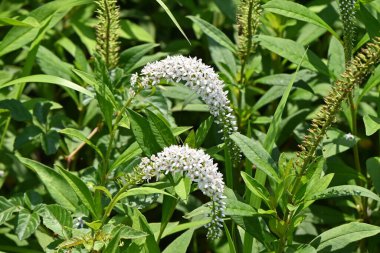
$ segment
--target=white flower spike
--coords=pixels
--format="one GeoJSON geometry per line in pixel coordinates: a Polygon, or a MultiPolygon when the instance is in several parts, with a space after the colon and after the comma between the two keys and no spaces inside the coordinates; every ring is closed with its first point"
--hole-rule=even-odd
{"type": "Polygon", "coordinates": [[[202,193],[211,198],[211,202],[209,206],[211,209],[211,221],[206,226],[208,229],[207,237],[211,239],[215,239],[221,236],[222,232],[225,203],[223,200],[225,197],[223,193],[224,187],[223,175],[218,172],[217,164],[214,163],[210,156],[203,151],[190,148],[187,145],[183,146],[172,145],[156,155],[153,155],[149,158],[143,158],[141,162],[135,170],[136,171],[140,172],[144,180],[149,181],[152,177],[156,177],[158,179],[161,174],[175,173],[179,173],[186,176],[198,184],[198,188],[202,191],[202,193]]]}
{"type": "Polygon", "coordinates": [[[170,82],[182,82],[199,96],[209,107],[210,112],[215,118],[217,123],[221,125],[223,130],[224,138],[227,142],[227,145],[231,145],[234,152],[233,157],[239,157],[238,148],[232,144],[228,137],[228,136],[237,131],[236,119],[230,106],[230,102],[227,97],[227,92],[223,91],[224,83],[219,78],[219,77],[211,67],[203,63],[201,59],[194,58],[178,55],[176,56],[169,56],[162,60],[147,64],[142,70],[140,75],[136,74],[133,74],[130,80],[132,88],[136,88],[136,84],[138,83],[144,87],[142,88],[148,88],[157,84],[163,79],[164,79],[170,82]]]}

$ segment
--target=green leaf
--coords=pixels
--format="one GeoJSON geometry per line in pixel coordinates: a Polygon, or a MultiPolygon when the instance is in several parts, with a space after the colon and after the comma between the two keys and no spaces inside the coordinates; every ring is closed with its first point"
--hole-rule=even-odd
{"type": "Polygon", "coordinates": [[[167,123],[165,119],[160,115],[158,115],[147,109],[144,110],[146,111],[148,116],[148,120],[151,130],[154,135],[157,142],[160,146],[162,148],[164,148],[168,146],[176,144],[176,140],[170,128],[169,123],[167,123]]]}
{"type": "Polygon", "coordinates": [[[176,226],[165,229],[165,230],[161,238],[163,238],[169,235],[180,232],[181,231],[189,229],[196,229],[205,225],[208,223],[209,223],[210,219],[208,217],[207,219],[192,221],[193,222],[184,223],[177,225],[176,226]]]}
{"type": "Polygon", "coordinates": [[[186,253],[192,238],[194,231],[194,229],[190,229],[182,234],[173,241],[167,246],[163,252],[164,253],[186,253]]]}
{"type": "Polygon", "coordinates": [[[59,142],[60,138],[58,133],[54,130],[50,130],[45,134],[44,132],[41,136],[42,149],[43,149],[45,154],[47,155],[51,155],[56,153],[58,149],[59,145],[59,142]]]}
{"type": "Polygon", "coordinates": [[[380,157],[373,157],[368,159],[367,158],[366,165],[367,171],[370,176],[371,179],[377,193],[380,194],[380,157]]]}
{"type": "MultiPolygon", "coordinates": [[[[29,17],[21,21],[29,23],[35,21],[36,21],[42,24],[50,19],[51,19],[47,28],[49,29],[55,26],[66,14],[70,9],[74,7],[79,5],[88,4],[94,2],[91,0],[57,0],[42,5],[38,8],[29,13],[29,17]]],[[[15,50],[19,49],[34,40],[40,30],[39,27],[28,27],[18,26],[12,28],[4,37],[0,44],[0,56],[4,55],[15,50]]]]}
{"type": "Polygon", "coordinates": [[[380,118],[374,117],[376,116],[369,115],[365,115],[363,118],[364,123],[365,127],[366,135],[369,136],[370,136],[377,132],[380,128],[380,118]]]}
{"type": "Polygon", "coordinates": [[[187,177],[182,177],[174,187],[175,192],[179,197],[186,205],[188,198],[191,188],[191,180],[187,177]]]}
{"type": "Polygon", "coordinates": [[[371,39],[375,38],[376,36],[380,36],[380,31],[379,26],[380,28],[380,21],[373,16],[364,5],[363,6],[361,3],[360,8],[358,8],[358,14],[359,18],[364,24],[369,35],[371,39]]]}
{"type": "Polygon", "coordinates": [[[48,102],[44,103],[45,102],[38,102],[35,106],[33,110],[33,113],[36,118],[37,118],[38,122],[42,124],[46,124],[49,111],[53,104],[48,102]]]}
{"type": "Polygon", "coordinates": [[[337,38],[339,39],[339,37],[333,29],[316,14],[306,7],[300,4],[291,1],[279,0],[272,0],[263,5],[264,10],[291,18],[292,18],[309,23],[322,27],[328,31],[337,38]]]}
{"type": "Polygon", "coordinates": [[[143,237],[146,237],[148,234],[142,231],[134,229],[128,226],[122,226],[121,230],[120,231],[120,237],[123,239],[135,239],[143,237]]]}
{"type": "Polygon", "coordinates": [[[336,227],[324,232],[315,238],[310,242],[310,245],[316,248],[318,252],[330,252],[341,249],[353,242],[358,241],[364,238],[370,237],[380,233],[380,227],[368,224],[355,222],[350,223],[346,224],[336,227]]]}
{"type": "Polygon", "coordinates": [[[153,34],[150,33],[141,26],[134,23],[129,20],[125,19],[121,19],[120,22],[120,28],[119,33],[121,38],[130,39],[136,40],[144,42],[154,43],[155,41],[153,34]]]}
{"type": "Polygon", "coordinates": [[[326,190],[334,176],[334,174],[329,174],[327,175],[317,179],[313,179],[312,182],[313,183],[307,184],[306,191],[304,197],[305,199],[309,199],[321,192],[322,192],[325,190],[326,190]]]}
{"type": "Polygon", "coordinates": [[[189,147],[196,148],[195,139],[195,134],[194,130],[191,130],[189,134],[187,136],[184,142],[185,145],[186,143],[189,147]]]}
{"type": "Polygon", "coordinates": [[[67,183],[65,179],[57,172],[51,168],[44,165],[38,162],[26,158],[18,157],[21,163],[35,172],[36,172],[52,198],[59,204],[63,207],[73,212],[75,211],[78,205],[78,199],[75,193],[71,187],[67,183]]]}
{"type": "Polygon", "coordinates": [[[193,128],[192,126],[183,126],[179,127],[175,127],[172,129],[174,136],[178,136],[183,133],[193,128]]]}
{"type": "Polygon", "coordinates": [[[303,61],[306,54],[306,51],[305,53],[298,64],[297,68],[292,78],[288,84],[282,95],[281,99],[274,114],[273,118],[272,123],[271,123],[266,135],[263,146],[269,152],[271,152],[280,132],[280,125],[283,112],[285,108],[286,103],[289,96],[292,88],[295,81],[301,65],[303,61]]]}
{"type": "Polygon", "coordinates": [[[131,216],[132,222],[132,228],[143,231],[143,232],[147,233],[147,236],[145,240],[144,246],[145,250],[144,252],[155,253],[159,253],[160,251],[159,247],[154,237],[154,235],[150,228],[150,227],[146,220],[145,216],[140,213],[141,212],[136,209],[133,210],[133,215],[131,216]]]}
{"type": "Polygon", "coordinates": [[[54,76],[48,75],[30,75],[32,76],[23,77],[16,79],[6,83],[0,84],[0,89],[13,85],[21,83],[35,82],[38,83],[49,83],[54,84],[72,89],[84,94],[90,97],[94,97],[94,94],[86,89],[72,82],[62,78],[54,76]]]}
{"type": "Polygon", "coordinates": [[[236,251],[234,243],[230,233],[228,229],[228,228],[224,222],[223,224],[224,230],[226,235],[229,247],[229,252],[232,253],[236,253],[236,251]]]}
{"type": "Polygon", "coordinates": [[[172,195],[162,190],[156,188],[148,187],[137,187],[139,188],[134,188],[130,189],[123,193],[119,195],[116,201],[114,202],[117,202],[124,198],[132,196],[141,195],[160,194],[161,194],[173,197],[174,198],[172,195]]]}
{"type": "Polygon", "coordinates": [[[191,44],[185,33],[180,26],[174,16],[171,12],[169,8],[165,5],[165,3],[160,0],[156,0],[156,2],[160,4],[160,5],[164,10],[178,29],[182,34],[188,42],[191,46],[191,44]]]}
{"type": "Polygon", "coordinates": [[[145,155],[150,156],[161,151],[161,147],[160,146],[157,142],[153,133],[150,127],[149,126],[149,122],[143,117],[139,114],[133,111],[128,109],[127,111],[131,124],[131,128],[134,135],[138,144],[145,154],[145,155]]]}
{"type": "Polygon", "coordinates": [[[38,213],[42,218],[43,223],[47,228],[51,230],[56,234],[62,237],[62,238],[66,238],[70,237],[71,233],[70,232],[73,226],[72,216],[68,210],[56,204],[46,206],[45,207],[38,211],[38,213]]]}
{"type": "Polygon", "coordinates": [[[23,210],[19,212],[17,220],[16,229],[15,231],[20,241],[28,238],[35,232],[40,223],[40,219],[37,213],[30,213],[28,210],[24,209],[23,210]]]}
{"type": "Polygon", "coordinates": [[[270,195],[266,188],[263,186],[248,174],[242,171],[241,174],[242,178],[245,183],[245,186],[256,196],[265,202],[268,207],[270,207],[270,198],[269,200],[270,195]]]}
{"type": "Polygon", "coordinates": [[[102,159],[103,159],[103,155],[99,148],[95,145],[84,135],[78,130],[71,128],[66,128],[61,130],[58,132],[69,136],[74,137],[85,143],[95,150],[102,159]]]}
{"type": "Polygon", "coordinates": [[[371,191],[363,187],[358,186],[354,185],[339,185],[341,186],[336,186],[328,188],[325,190],[309,197],[310,201],[311,200],[323,199],[336,197],[351,196],[358,196],[367,197],[375,200],[379,202],[380,201],[380,197],[371,191]]]}
{"type": "Polygon", "coordinates": [[[129,73],[133,71],[136,67],[136,65],[142,57],[154,48],[158,46],[160,44],[147,43],[145,44],[140,45],[132,47],[131,47],[121,53],[120,58],[120,62],[123,66],[124,69],[126,73],[129,73]]]}
{"type": "Polygon", "coordinates": [[[228,199],[228,197],[225,201],[226,203],[226,207],[225,214],[229,216],[241,216],[239,217],[248,216],[253,216],[257,215],[257,211],[251,206],[243,202],[233,199],[228,199]]]}
{"type": "Polygon", "coordinates": [[[213,25],[209,23],[201,18],[194,16],[186,16],[189,18],[196,24],[197,24],[204,33],[211,38],[216,42],[222,46],[223,46],[228,49],[232,52],[236,53],[236,47],[232,41],[221,31],[213,25]]]}
{"type": "Polygon", "coordinates": [[[356,104],[359,104],[360,102],[366,94],[370,91],[376,86],[380,83],[380,65],[378,66],[377,66],[373,72],[372,77],[371,75],[369,79],[366,83],[362,91],[357,100],[356,104]]]}
{"type": "Polygon", "coordinates": [[[88,209],[92,214],[94,217],[98,217],[98,215],[95,210],[95,203],[92,195],[90,191],[86,185],[80,178],[68,171],[58,166],[57,166],[61,175],[63,176],[66,181],[71,187],[77,195],[78,197],[81,201],[88,209]]]}
{"type": "Polygon", "coordinates": [[[338,129],[331,129],[327,130],[326,135],[323,141],[323,147],[322,151],[325,158],[331,157],[339,153],[341,153],[351,148],[357,143],[358,139],[358,138],[354,136],[352,137],[346,134],[338,129]]]}
{"type": "Polygon", "coordinates": [[[142,153],[142,151],[137,142],[133,142],[123,153],[118,156],[116,160],[112,163],[110,170],[111,171],[123,164],[126,164],[134,158],[142,153]]]}
{"type": "Polygon", "coordinates": [[[238,2],[235,0],[226,1],[224,0],[215,0],[215,3],[218,7],[231,21],[235,22],[236,18],[236,11],[238,2]]]}
{"type": "Polygon", "coordinates": [[[1,196],[0,197],[0,225],[4,224],[4,223],[12,218],[12,214],[17,210],[17,207],[15,206],[8,200],[5,197],[1,196]]]}
{"type": "Polygon", "coordinates": [[[17,121],[30,121],[32,120],[32,116],[29,112],[19,100],[13,99],[6,99],[0,101],[0,108],[9,110],[12,118],[13,119],[17,121]]]}
{"type": "Polygon", "coordinates": [[[345,69],[345,61],[344,50],[343,46],[340,42],[339,40],[334,37],[331,37],[331,38],[328,51],[328,65],[330,72],[334,75],[335,79],[338,79],[345,69]]]}
{"type": "Polygon", "coordinates": [[[281,86],[273,86],[265,92],[265,94],[260,97],[257,102],[253,105],[251,109],[253,112],[257,111],[264,106],[268,104],[281,97],[284,92],[285,92],[286,88],[287,87],[281,86]]]}
{"type": "Polygon", "coordinates": [[[213,62],[223,74],[227,76],[231,82],[234,82],[235,76],[236,72],[237,74],[237,69],[235,57],[234,57],[233,53],[213,40],[212,38],[208,37],[208,44],[211,56],[213,62]]]}
{"type": "Polygon", "coordinates": [[[320,73],[326,76],[330,76],[328,68],[318,56],[309,50],[307,52],[302,45],[292,40],[275,37],[271,36],[263,35],[259,35],[256,40],[259,41],[260,45],[269,50],[285,58],[293,63],[298,64],[302,62],[301,66],[320,73]],[[306,52],[306,56],[304,60],[301,59],[305,56],[305,52],[306,52]]]}
{"type": "Polygon", "coordinates": [[[196,147],[200,147],[203,143],[208,133],[213,122],[213,117],[211,116],[201,123],[199,127],[195,133],[195,141],[196,147]]]}
{"type": "Polygon", "coordinates": [[[32,27],[37,27],[39,26],[39,22],[33,18],[31,17],[22,21],[16,20],[18,19],[4,17],[0,17],[0,27],[3,26],[9,25],[14,26],[32,27]]]}
{"type": "Polygon", "coordinates": [[[106,247],[103,251],[105,253],[115,253],[119,252],[120,234],[120,230],[116,231],[118,232],[112,234],[112,238],[109,242],[106,247]]]}
{"type": "Polygon", "coordinates": [[[269,154],[265,150],[259,142],[249,138],[239,133],[235,133],[231,135],[231,138],[236,144],[247,158],[248,159],[268,176],[275,181],[279,182],[280,180],[277,173],[277,168],[276,164],[269,154]]]}

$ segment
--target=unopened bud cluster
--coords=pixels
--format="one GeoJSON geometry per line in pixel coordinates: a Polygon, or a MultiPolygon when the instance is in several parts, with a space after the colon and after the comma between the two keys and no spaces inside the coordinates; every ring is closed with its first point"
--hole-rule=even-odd
{"type": "Polygon", "coordinates": [[[222,232],[224,212],[225,208],[224,196],[223,192],[224,188],[223,176],[218,170],[217,166],[209,156],[201,150],[192,149],[186,145],[182,146],[172,145],[156,155],[153,155],[149,158],[143,158],[140,164],[136,167],[135,171],[137,171],[143,180],[148,181],[155,177],[158,179],[162,174],[174,173],[172,174],[178,173],[187,177],[197,184],[202,193],[211,198],[211,201],[208,206],[212,209],[210,215],[211,221],[206,226],[208,229],[207,237],[211,239],[215,239],[221,236],[222,232]]]}
{"type": "Polygon", "coordinates": [[[355,30],[355,11],[356,13],[355,6],[356,0],[339,0],[339,7],[341,18],[343,25],[343,32],[344,48],[346,57],[346,61],[349,61],[351,58],[351,54],[354,40],[355,30]]]}

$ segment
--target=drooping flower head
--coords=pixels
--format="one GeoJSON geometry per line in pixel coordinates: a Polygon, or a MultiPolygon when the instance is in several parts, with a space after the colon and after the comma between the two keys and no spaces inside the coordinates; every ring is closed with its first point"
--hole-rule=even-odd
{"type": "Polygon", "coordinates": [[[232,112],[229,99],[227,97],[227,92],[223,91],[224,85],[223,81],[220,80],[219,77],[211,67],[205,64],[199,59],[178,55],[176,56],[169,56],[165,59],[147,64],[141,71],[141,73],[132,75],[131,80],[130,79],[132,87],[136,88],[137,82],[145,88],[157,85],[162,79],[172,82],[182,82],[193,91],[208,105],[210,112],[215,118],[217,123],[221,125],[225,141],[232,149],[232,157],[235,158],[239,157],[238,149],[234,145],[229,139],[228,136],[237,131],[236,119],[232,112]]]}
{"type": "Polygon", "coordinates": [[[211,220],[206,226],[208,229],[207,238],[214,239],[220,237],[222,232],[222,219],[224,216],[225,204],[223,200],[225,197],[223,193],[224,189],[223,175],[218,170],[217,165],[213,161],[208,154],[201,150],[192,149],[186,145],[182,146],[172,145],[156,155],[153,155],[149,158],[143,158],[141,162],[134,171],[139,173],[143,180],[150,181],[154,176],[158,179],[161,174],[176,173],[186,176],[194,182],[198,184],[198,188],[202,191],[202,193],[211,198],[211,202],[209,205],[211,212],[210,216],[211,220]]]}

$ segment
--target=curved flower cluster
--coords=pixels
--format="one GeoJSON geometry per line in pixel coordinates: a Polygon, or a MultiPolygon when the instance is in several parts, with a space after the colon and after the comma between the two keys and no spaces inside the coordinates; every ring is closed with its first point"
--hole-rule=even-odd
{"type": "Polygon", "coordinates": [[[144,88],[148,88],[157,84],[163,79],[164,79],[170,82],[182,82],[199,96],[209,107],[210,112],[215,118],[217,123],[221,125],[223,130],[224,138],[234,151],[233,157],[239,157],[237,147],[233,146],[231,141],[228,140],[228,136],[237,131],[236,119],[232,112],[230,105],[230,102],[227,97],[227,92],[223,91],[224,83],[219,78],[219,77],[211,67],[202,63],[201,59],[194,58],[178,55],[176,56],[169,56],[162,60],[147,64],[142,70],[140,75],[136,74],[133,74],[130,81],[133,88],[136,88],[137,81],[144,88]]]}
{"type": "Polygon", "coordinates": [[[198,184],[198,188],[202,191],[202,193],[211,198],[212,201],[209,206],[211,209],[211,221],[206,226],[208,229],[207,238],[214,239],[220,237],[222,232],[222,219],[224,216],[225,204],[223,200],[226,197],[223,195],[224,187],[223,176],[218,171],[217,165],[213,163],[212,159],[203,151],[190,148],[186,145],[182,146],[173,145],[166,148],[161,152],[148,158],[143,158],[137,169],[143,175],[143,179],[148,181],[153,177],[158,178],[160,174],[177,173],[183,174],[198,184]]]}

